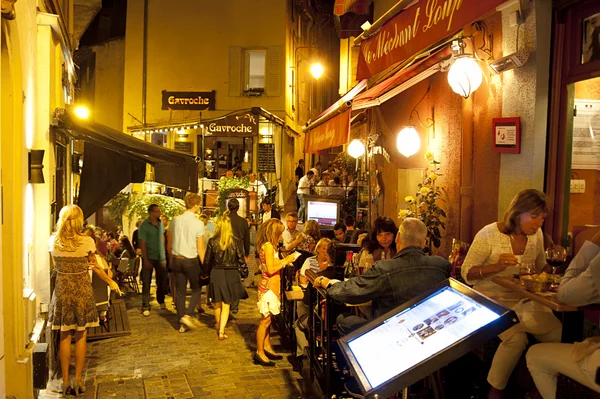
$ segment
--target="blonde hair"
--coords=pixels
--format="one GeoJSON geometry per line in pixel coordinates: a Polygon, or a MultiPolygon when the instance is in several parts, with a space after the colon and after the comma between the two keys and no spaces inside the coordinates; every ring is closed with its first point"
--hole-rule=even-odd
{"type": "Polygon", "coordinates": [[[231,220],[229,216],[229,212],[225,211],[223,215],[218,219],[215,229],[214,238],[218,237],[221,250],[225,250],[229,246],[230,246],[233,240],[233,232],[231,224],[231,220]]]}
{"type": "Polygon", "coordinates": [[[268,242],[272,244],[274,248],[277,248],[279,241],[284,230],[284,226],[281,220],[275,218],[271,218],[261,225],[257,233],[256,250],[257,255],[264,244],[268,242]]]}
{"type": "Polygon", "coordinates": [[[83,213],[80,207],[76,205],[66,205],[60,210],[59,219],[56,225],[56,231],[51,242],[52,249],[56,249],[67,252],[74,252],[81,244],[80,237],[84,237],[83,228],[83,213]]]}
{"type": "Polygon", "coordinates": [[[310,235],[316,242],[320,239],[320,230],[318,222],[315,220],[308,220],[305,225],[304,228],[304,232],[306,235],[310,235]]]}
{"type": "Polygon", "coordinates": [[[314,250],[314,254],[317,255],[318,255],[318,250],[323,246],[327,247],[326,248],[326,249],[331,245],[332,241],[331,239],[327,238],[321,238],[317,243],[314,250]]]}
{"type": "Polygon", "coordinates": [[[197,205],[200,205],[202,200],[200,195],[198,194],[192,193],[188,193],[184,198],[185,205],[188,210],[192,208],[197,205]]]}

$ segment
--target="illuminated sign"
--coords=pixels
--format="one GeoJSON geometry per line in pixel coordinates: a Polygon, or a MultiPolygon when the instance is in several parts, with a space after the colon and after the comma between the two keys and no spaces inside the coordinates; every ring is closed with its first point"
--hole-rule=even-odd
{"type": "Polygon", "coordinates": [[[162,93],[162,110],[215,110],[216,91],[204,92],[175,92],[163,90],[162,93]]]}

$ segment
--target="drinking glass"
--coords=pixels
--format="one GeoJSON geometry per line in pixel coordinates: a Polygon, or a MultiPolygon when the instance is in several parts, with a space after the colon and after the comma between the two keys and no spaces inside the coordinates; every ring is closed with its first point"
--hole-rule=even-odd
{"type": "Polygon", "coordinates": [[[527,263],[523,262],[525,263],[520,263],[519,275],[522,276],[530,275],[535,274],[535,264],[533,263],[527,263]]]}
{"type": "Polygon", "coordinates": [[[560,281],[559,275],[562,271],[562,267],[566,261],[567,253],[566,249],[559,245],[554,245],[546,249],[545,253],[547,262],[551,267],[552,280],[551,289],[557,289],[560,281]]]}

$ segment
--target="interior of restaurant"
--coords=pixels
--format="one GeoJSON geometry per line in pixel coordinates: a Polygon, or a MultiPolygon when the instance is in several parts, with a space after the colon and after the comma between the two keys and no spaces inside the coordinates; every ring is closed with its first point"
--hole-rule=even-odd
{"type": "MultiPolygon", "coordinates": [[[[224,174],[229,169],[236,169],[239,167],[246,172],[250,171],[252,163],[253,145],[254,139],[251,137],[204,137],[204,157],[206,177],[210,179],[217,179],[224,174]]],[[[198,143],[198,154],[202,153],[202,143],[200,139],[198,143]]]]}

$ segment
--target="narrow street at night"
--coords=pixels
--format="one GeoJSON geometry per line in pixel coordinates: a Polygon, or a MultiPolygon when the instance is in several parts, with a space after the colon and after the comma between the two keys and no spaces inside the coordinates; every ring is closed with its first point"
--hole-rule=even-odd
{"type": "MultiPolygon", "coordinates": [[[[256,289],[248,289],[250,298],[240,302],[240,312],[231,318],[226,331],[230,338],[219,342],[214,325],[213,309],[203,304],[205,311],[199,317],[202,326],[195,330],[180,334],[171,297],[167,297],[168,309],[160,311],[155,299],[151,303],[153,307],[150,317],[143,317],[141,310],[141,295],[128,294],[126,301],[132,334],[128,336],[96,341],[89,344],[84,374],[87,388],[84,398],[161,399],[171,398],[176,399],[209,397],[216,398],[310,398],[300,374],[294,371],[286,356],[272,368],[252,364],[252,355],[255,349],[255,331],[259,320],[256,310],[256,289]]],[[[61,398],[60,379],[51,381],[42,399],[61,398]]]]}

